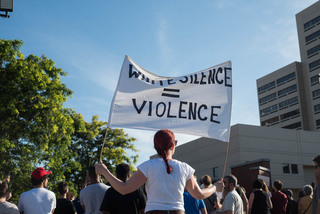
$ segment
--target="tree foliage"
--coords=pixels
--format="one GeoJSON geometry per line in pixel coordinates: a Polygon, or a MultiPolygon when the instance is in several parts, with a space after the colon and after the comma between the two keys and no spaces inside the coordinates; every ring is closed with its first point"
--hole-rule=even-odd
{"type": "Polygon", "coordinates": [[[136,163],[138,156],[127,157],[126,150],[136,151],[133,143],[135,139],[128,136],[120,129],[107,129],[105,122],[98,120],[98,116],[94,116],[91,122],[86,122],[80,114],[71,109],[64,108],[63,104],[73,93],[61,81],[61,77],[67,75],[51,60],[44,56],[39,57],[32,55],[24,57],[20,50],[23,43],[17,40],[0,40],[0,168],[0,179],[4,178],[8,173],[12,173],[12,180],[11,187],[13,191],[13,201],[17,202],[19,195],[31,188],[30,177],[32,171],[37,167],[41,166],[52,171],[49,184],[51,189],[55,191],[57,182],[64,180],[68,182],[71,189],[75,189],[82,185],[85,177],[85,169],[99,160],[102,143],[106,132],[106,141],[103,153],[104,161],[112,168],[119,162],[136,163]]]}
{"type": "MultiPolygon", "coordinates": [[[[115,170],[115,166],[120,163],[125,162],[132,166],[132,164],[137,162],[138,155],[128,157],[126,151],[128,150],[137,151],[133,143],[136,139],[130,137],[121,129],[115,129],[107,128],[105,122],[99,121],[97,116],[93,116],[91,123],[85,122],[85,131],[78,130],[73,136],[73,143],[71,147],[76,153],[75,161],[83,167],[87,169],[88,167],[97,163],[100,159],[100,154],[104,163],[108,165],[110,170],[114,172],[115,170]],[[104,137],[106,137],[105,142],[102,154],[101,151],[102,147],[101,143],[104,141],[104,137]]],[[[85,178],[85,171],[77,171],[69,173],[68,177],[72,179],[78,189],[83,185],[83,181],[85,178]]]]}

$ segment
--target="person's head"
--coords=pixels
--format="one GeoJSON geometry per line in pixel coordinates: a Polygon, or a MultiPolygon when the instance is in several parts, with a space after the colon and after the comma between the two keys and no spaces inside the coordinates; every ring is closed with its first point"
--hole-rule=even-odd
{"type": "Polygon", "coordinates": [[[41,186],[45,188],[48,184],[48,175],[52,173],[51,171],[46,171],[44,168],[40,167],[39,167],[32,172],[31,177],[31,182],[33,187],[37,187],[41,186]]]}
{"type": "Polygon", "coordinates": [[[240,196],[242,198],[244,194],[244,193],[241,187],[240,186],[236,186],[235,191],[236,189],[236,191],[240,196]]]}
{"type": "Polygon", "coordinates": [[[95,167],[96,166],[90,166],[88,169],[88,174],[90,181],[90,183],[100,182],[100,176],[96,174],[95,167]]]}
{"type": "Polygon", "coordinates": [[[303,188],[303,190],[306,196],[308,196],[312,195],[313,191],[313,189],[311,185],[305,185],[303,188]]]}
{"type": "Polygon", "coordinates": [[[285,192],[286,195],[288,199],[292,200],[293,193],[291,189],[287,189],[285,192]]]}
{"type": "Polygon", "coordinates": [[[256,179],[253,183],[253,187],[252,185],[253,189],[262,189],[264,185],[264,184],[262,179],[256,179]]]}
{"type": "Polygon", "coordinates": [[[275,191],[280,191],[282,189],[283,185],[283,183],[279,180],[275,180],[273,186],[275,191]]]}
{"type": "Polygon", "coordinates": [[[123,181],[124,182],[128,179],[130,174],[129,175],[130,171],[130,166],[128,164],[122,163],[120,165],[119,163],[116,167],[116,174],[117,178],[123,181]]]}
{"type": "Polygon", "coordinates": [[[170,130],[166,129],[161,129],[163,130],[159,130],[154,136],[154,147],[160,157],[162,157],[165,162],[167,168],[167,172],[169,175],[172,171],[172,169],[171,167],[168,163],[168,157],[167,157],[169,149],[174,149],[176,144],[175,137],[173,133],[170,130]]]}
{"type": "Polygon", "coordinates": [[[209,175],[205,175],[202,177],[202,181],[205,187],[208,187],[211,183],[212,185],[212,180],[210,176],[209,175]]]}
{"type": "Polygon", "coordinates": [[[234,190],[237,185],[238,181],[237,183],[237,178],[233,175],[228,175],[223,178],[224,187],[225,185],[224,189],[228,192],[232,190],[234,190]]]}
{"type": "Polygon", "coordinates": [[[6,182],[4,182],[0,181],[0,198],[7,198],[7,197],[9,193],[10,192],[8,183],[6,182]]]}
{"type": "Polygon", "coordinates": [[[68,184],[65,182],[60,182],[58,185],[58,191],[60,194],[61,195],[67,194],[68,192],[68,184]]]}
{"type": "Polygon", "coordinates": [[[199,182],[199,185],[202,185],[203,183],[203,181],[201,177],[198,182],[199,182]]]}
{"type": "Polygon", "coordinates": [[[73,192],[69,192],[68,190],[67,197],[70,201],[73,201],[74,200],[74,196],[73,192]]]}
{"type": "Polygon", "coordinates": [[[298,194],[298,198],[301,198],[305,196],[305,192],[302,190],[300,190],[298,194]]]}
{"type": "Polygon", "coordinates": [[[320,164],[320,155],[316,156],[313,160],[313,161],[315,169],[315,175],[316,181],[319,181],[320,179],[320,166],[319,168],[320,164]]]}

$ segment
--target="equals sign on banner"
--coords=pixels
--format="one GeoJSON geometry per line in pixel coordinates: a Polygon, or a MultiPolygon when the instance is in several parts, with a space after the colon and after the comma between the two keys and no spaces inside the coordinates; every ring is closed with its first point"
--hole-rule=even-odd
{"type": "Polygon", "coordinates": [[[175,98],[179,98],[179,95],[180,89],[175,89],[165,88],[164,87],[163,92],[161,96],[165,96],[175,98]]]}

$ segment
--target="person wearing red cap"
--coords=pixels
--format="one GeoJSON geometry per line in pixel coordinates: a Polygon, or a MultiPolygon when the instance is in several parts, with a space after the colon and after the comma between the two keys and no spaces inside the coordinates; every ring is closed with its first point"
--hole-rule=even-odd
{"type": "Polygon", "coordinates": [[[30,190],[21,194],[19,200],[18,207],[21,214],[48,214],[53,213],[56,206],[56,199],[55,194],[51,191],[47,190],[46,188],[48,184],[48,175],[51,174],[51,171],[46,171],[44,168],[40,167],[33,171],[31,177],[31,182],[33,187],[34,188],[30,190]]]}
{"type": "Polygon", "coordinates": [[[184,202],[183,195],[185,187],[194,198],[199,200],[208,197],[216,191],[222,191],[223,187],[222,181],[217,182],[211,187],[203,189],[200,188],[193,176],[195,170],[187,164],[173,159],[172,157],[175,151],[175,147],[177,142],[173,133],[167,129],[162,129],[157,132],[154,137],[154,147],[159,157],[154,159],[149,160],[139,165],[136,173],[125,182],[118,179],[111,173],[103,163],[96,164],[96,170],[97,174],[101,174],[106,178],[113,188],[123,195],[134,191],[144,184],[147,194],[147,201],[145,211],[148,214],[184,214],[184,202]]]}

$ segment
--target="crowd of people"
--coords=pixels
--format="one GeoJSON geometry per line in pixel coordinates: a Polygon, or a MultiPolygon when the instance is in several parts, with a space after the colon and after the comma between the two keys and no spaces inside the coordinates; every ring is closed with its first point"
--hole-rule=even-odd
{"type": "Polygon", "coordinates": [[[10,185],[10,176],[4,181],[0,181],[0,214],[18,213],[31,214],[47,214],[51,213],[58,214],[64,213],[93,214],[185,214],[315,214],[320,214],[320,207],[318,203],[320,199],[320,185],[318,185],[320,177],[320,154],[313,159],[315,170],[315,182],[311,185],[304,185],[299,195],[298,201],[293,199],[293,193],[290,189],[282,190],[283,184],[280,180],[274,180],[271,192],[263,179],[257,179],[252,183],[253,190],[248,196],[245,189],[239,185],[237,178],[233,175],[228,175],[214,183],[209,175],[204,175],[198,184],[197,179],[194,175],[195,170],[187,164],[172,158],[177,142],[173,133],[169,129],[158,130],[154,137],[154,147],[159,157],[146,161],[138,166],[136,171],[131,177],[129,165],[122,163],[116,166],[116,175],[112,174],[102,162],[88,169],[84,186],[75,199],[69,191],[67,182],[60,182],[57,186],[59,194],[57,200],[54,193],[47,189],[49,176],[52,172],[40,167],[32,172],[31,177],[32,189],[21,194],[19,199],[18,206],[8,201],[11,196],[10,185]],[[102,175],[111,186],[104,184],[101,180],[102,175]]]}

